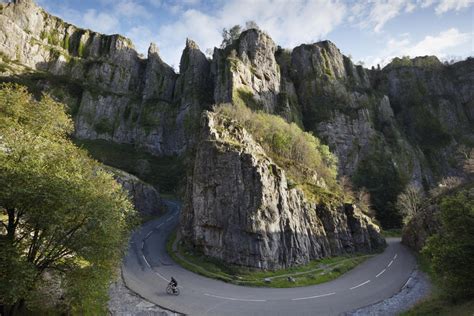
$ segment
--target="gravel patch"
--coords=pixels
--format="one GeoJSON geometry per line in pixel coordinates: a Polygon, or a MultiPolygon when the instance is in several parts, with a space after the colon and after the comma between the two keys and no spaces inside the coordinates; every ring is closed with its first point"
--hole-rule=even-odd
{"type": "Polygon", "coordinates": [[[150,316],[174,316],[180,315],[164,309],[142,298],[127,288],[123,282],[122,277],[110,286],[109,295],[110,299],[108,304],[109,314],[112,315],[123,316],[127,315],[150,316]]]}
{"type": "Polygon", "coordinates": [[[372,315],[370,316],[384,315],[388,316],[397,315],[402,312],[408,310],[421,300],[430,294],[431,290],[431,285],[427,276],[422,272],[418,270],[414,270],[409,279],[400,292],[389,298],[375,304],[367,306],[351,312],[342,314],[346,316],[359,316],[372,315]]]}

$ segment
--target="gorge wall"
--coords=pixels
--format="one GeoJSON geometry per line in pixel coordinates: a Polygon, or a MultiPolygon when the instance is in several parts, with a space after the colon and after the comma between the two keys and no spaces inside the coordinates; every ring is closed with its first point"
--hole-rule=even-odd
{"type": "Polygon", "coordinates": [[[30,0],[18,0],[0,5],[0,81],[24,83],[34,93],[48,92],[55,98],[67,104],[75,122],[75,138],[135,145],[157,156],[190,154],[190,168],[182,226],[183,234],[207,253],[238,264],[272,268],[307,262],[313,258],[376,248],[381,244],[375,226],[360,212],[342,204],[330,207],[312,204],[297,189],[289,189],[285,173],[260,150],[258,145],[244,130],[234,129],[233,141],[249,147],[248,151],[227,148],[222,139],[222,121],[208,113],[204,127],[200,127],[201,113],[220,103],[232,103],[278,115],[321,138],[338,157],[339,176],[350,176],[356,188],[364,188],[371,193],[378,220],[386,227],[399,226],[402,219],[393,206],[397,196],[408,182],[428,188],[447,175],[462,175],[455,151],[461,145],[474,145],[474,58],[450,65],[443,64],[436,57],[398,58],[382,69],[367,69],[355,64],[330,41],[301,45],[291,50],[281,48],[264,32],[254,29],[246,30],[226,48],[215,48],[212,58],[207,58],[192,40],[186,40],[178,73],[161,60],[157,46],[151,44],[146,58],[137,53],[129,39],[119,35],[105,35],[73,26],[47,13],[30,0]]]}
{"type": "Polygon", "coordinates": [[[192,176],[189,180],[187,196],[181,219],[181,231],[183,240],[201,249],[205,254],[222,260],[229,263],[264,269],[282,268],[307,263],[312,259],[358,252],[369,252],[383,248],[385,241],[379,233],[379,228],[365,215],[354,206],[340,202],[333,205],[310,202],[299,188],[291,188],[285,172],[268,157],[263,149],[246,130],[230,119],[207,111],[204,116],[192,172],[192,176]]]}

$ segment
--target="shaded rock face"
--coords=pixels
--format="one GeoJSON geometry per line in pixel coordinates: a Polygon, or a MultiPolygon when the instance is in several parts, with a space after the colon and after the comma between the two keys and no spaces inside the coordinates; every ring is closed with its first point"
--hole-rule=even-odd
{"type": "Polygon", "coordinates": [[[117,182],[121,184],[124,189],[128,192],[133,202],[136,209],[142,216],[159,215],[163,214],[166,208],[156,188],[149,184],[144,182],[135,176],[118,169],[108,167],[112,172],[117,182]]]}
{"type": "Polygon", "coordinates": [[[192,178],[189,180],[187,198],[181,220],[181,231],[185,240],[202,249],[205,254],[225,261],[229,263],[264,269],[275,269],[308,263],[312,259],[362,251],[371,251],[381,248],[385,243],[379,234],[379,228],[367,217],[350,205],[340,205],[336,207],[315,204],[307,201],[301,191],[289,188],[285,172],[275,164],[265,154],[263,150],[246,131],[229,120],[208,112],[203,115],[203,125],[195,159],[192,178]]]}

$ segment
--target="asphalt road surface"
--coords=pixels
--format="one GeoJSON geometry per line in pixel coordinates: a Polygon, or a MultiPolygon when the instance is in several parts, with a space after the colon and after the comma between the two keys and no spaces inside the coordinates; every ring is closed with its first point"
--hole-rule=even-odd
{"type": "Polygon", "coordinates": [[[371,258],[339,278],[329,282],[313,286],[283,289],[239,286],[204,277],[191,272],[174,263],[166,252],[166,240],[178,223],[180,204],[168,201],[170,211],[161,218],[145,223],[132,236],[128,252],[123,263],[123,278],[129,288],[148,300],[168,309],[190,315],[336,315],[378,302],[395,294],[404,286],[416,264],[415,259],[408,249],[400,244],[400,239],[392,238],[387,239],[388,246],[384,252],[371,258]],[[178,282],[181,293],[178,297],[166,294],[166,287],[172,275],[178,282]]]}

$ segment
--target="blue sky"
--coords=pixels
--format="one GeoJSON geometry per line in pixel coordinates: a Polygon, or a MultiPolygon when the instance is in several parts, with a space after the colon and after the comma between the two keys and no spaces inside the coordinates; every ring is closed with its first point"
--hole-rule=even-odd
{"type": "Polygon", "coordinates": [[[333,41],[346,55],[350,55],[354,62],[362,62],[367,66],[387,63],[395,56],[436,55],[442,59],[458,59],[474,55],[474,0],[296,0],[290,1],[272,0],[116,0],[35,0],[45,9],[69,22],[107,34],[119,33],[131,38],[139,52],[146,53],[150,42],[155,42],[159,47],[162,58],[176,69],[187,37],[196,41],[203,52],[220,44],[222,28],[238,24],[244,25],[247,20],[254,20],[264,30],[268,32],[277,44],[289,49],[303,43],[309,43],[325,39],[333,41]]]}

